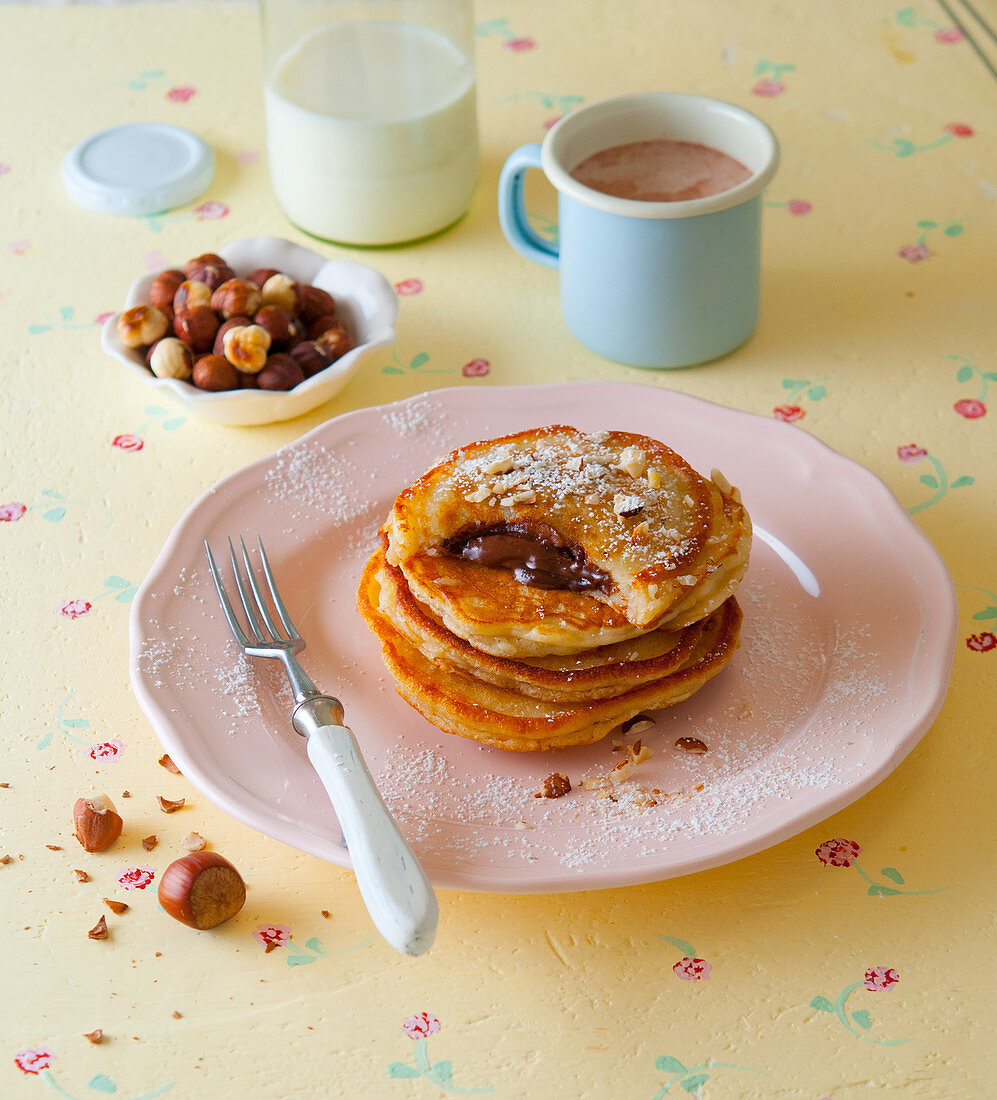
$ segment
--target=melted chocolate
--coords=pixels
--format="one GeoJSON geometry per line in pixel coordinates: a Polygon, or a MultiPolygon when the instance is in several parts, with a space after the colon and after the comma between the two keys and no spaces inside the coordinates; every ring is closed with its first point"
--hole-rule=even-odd
{"type": "Polygon", "coordinates": [[[538,588],[607,592],[612,586],[611,576],[588,561],[582,548],[569,546],[553,529],[544,524],[499,523],[470,530],[445,541],[445,549],[457,557],[491,567],[511,570],[519,583],[538,588]]]}

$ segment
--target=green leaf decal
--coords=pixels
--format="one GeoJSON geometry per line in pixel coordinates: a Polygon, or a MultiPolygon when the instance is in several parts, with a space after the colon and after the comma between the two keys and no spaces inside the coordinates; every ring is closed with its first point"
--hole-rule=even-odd
{"type": "Polygon", "coordinates": [[[789,390],[789,389],[802,388],[808,384],[808,380],[782,379],[781,383],[783,388],[789,390]]]}
{"type": "Polygon", "coordinates": [[[951,483],[951,488],[956,488],[968,486],[974,484],[975,478],[968,476],[960,476],[951,483]]]}
{"type": "Polygon", "coordinates": [[[683,1090],[690,1094],[696,1091],[709,1080],[709,1074],[698,1074],[684,1079],[680,1082],[683,1090]]]}
{"type": "Polygon", "coordinates": [[[323,956],[327,954],[323,944],[317,937],[310,937],[305,943],[305,947],[318,955],[323,956]]]}
{"type": "Polygon", "coordinates": [[[871,1016],[868,1010],[863,1009],[853,1013],[851,1017],[854,1023],[864,1030],[868,1030],[871,1026],[871,1016]]]}
{"type": "Polygon", "coordinates": [[[962,383],[971,379],[973,374],[973,368],[967,365],[963,365],[957,372],[956,377],[957,381],[962,383]]]}
{"type": "Polygon", "coordinates": [[[989,381],[997,381],[997,372],[983,372],[981,377],[989,381]]]}
{"type": "Polygon", "coordinates": [[[130,585],[128,581],[116,575],[113,575],[106,578],[104,582],[105,586],[110,588],[117,589],[127,588],[130,585]]]}
{"type": "Polygon", "coordinates": [[[400,1062],[394,1062],[389,1065],[387,1072],[389,1076],[395,1078],[415,1078],[420,1076],[419,1071],[404,1063],[400,1062]]]}
{"type": "Polygon", "coordinates": [[[894,142],[895,155],[899,158],[909,157],[916,152],[916,147],[914,143],[908,140],[897,138],[894,142]]]}
{"type": "Polygon", "coordinates": [[[41,490],[41,495],[60,500],[65,500],[64,496],[57,491],[46,489],[41,490]]]}
{"type": "Polygon", "coordinates": [[[667,936],[659,936],[658,938],[682,951],[684,956],[691,957],[695,957],[695,951],[691,944],[681,939],[667,936]]]}
{"type": "Polygon", "coordinates": [[[67,306],[60,308],[59,313],[60,319],[66,322],[71,321],[74,315],[74,311],[72,307],[67,306]]]}
{"type": "Polygon", "coordinates": [[[57,522],[64,518],[66,511],[66,507],[57,507],[44,512],[42,518],[49,522],[57,522]]]}
{"type": "Polygon", "coordinates": [[[825,387],[822,385],[818,385],[810,388],[807,392],[807,397],[811,400],[818,401],[825,397],[827,392],[825,387]]]}
{"type": "Polygon", "coordinates": [[[437,1081],[450,1082],[452,1078],[452,1063],[448,1060],[442,1060],[432,1066],[432,1072],[437,1081]]]}
{"type": "Polygon", "coordinates": [[[997,607],[989,607],[972,615],[973,620],[988,620],[997,618],[997,607]]]}
{"type": "Polygon", "coordinates": [[[287,966],[296,966],[314,963],[316,960],[315,956],[311,955],[302,954],[300,955],[289,955],[286,960],[287,966]]]}
{"type": "Polygon", "coordinates": [[[925,474],[920,477],[920,482],[933,489],[938,489],[938,481],[933,475],[925,474]]]}
{"type": "Polygon", "coordinates": [[[898,895],[900,891],[883,885],[875,884],[871,884],[867,891],[867,895],[872,896],[877,896],[898,895]]]}
{"type": "Polygon", "coordinates": [[[422,352],[414,357],[411,361],[410,366],[413,370],[417,369],[429,361],[430,357],[428,353],[422,352]]]}
{"type": "Polygon", "coordinates": [[[939,223],[931,220],[920,220],[915,223],[918,228],[928,229],[937,228],[939,223]]]}
{"type": "Polygon", "coordinates": [[[145,410],[145,414],[153,416],[162,416],[167,414],[168,410],[164,407],[156,405],[148,405],[145,410]]]}
{"type": "Polygon", "coordinates": [[[826,997],[820,996],[815,996],[810,1003],[810,1007],[820,1011],[829,1012],[834,1012],[834,1006],[826,997]]]}
{"type": "Polygon", "coordinates": [[[399,368],[390,365],[388,366],[382,367],[382,373],[388,374],[399,375],[405,373],[399,368]]]}
{"type": "Polygon", "coordinates": [[[138,589],[133,586],[120,592],[115,597],[115,601],[121,603],[129,603],[134,597],[138,589]]]}
{"type": "Polygon", "coordinates": [[[946,227],[943,231],[944,235],[950,238],[954,238],[961,235],[964,227],[960,224],[955,224],[946,227]]]}
{"type": "Polygon", "coordinates": [[[908,7],[897,12],[895,18],[898,24],[905,27],[912,28],[916,26],[916,13],[914,7],[908,7]]]}
{"type": "Polygon", "coordinates": [[[655,1069],[659,1071],[670,1073],[685,1073],[687,1068],[680,1060],[671,1056],[659,1056],[655,1062],[655,1069]]]}
{"type": "Polygon", "coordinates": [[[61,725],[66,728],[77,729],[89,728],[90,724],[87,719],[79,718],[74,718],[72,719],[63,719],[61,725]]]}
{"type": "Polygon", "coordinates": [[[186,417],[177,416],[163,422],[162,426],[165,431],[173,431],[179,428],[185,423],[186,417]]]}
{"type": "Polygon", "coordinates": [[[88,1087],[105,1093],[116,1093],[117,1087],[113,1081],[104,1074],[97,1074],[88,1081],[88,1087]]]}
{"type": "Polygon", "coordinates": [[[41,738],[37,745],[37,749],[40,750],[47,748],[53,739],[53,732],[50,731],[41,738]]]}
{"type": "Polygon", "coordinates": [[[900,872],[896,868],[890,867],[881,868],[881,874],[885,877],[898,884],[904,884],[904,879],[900,872]]]}
{"type": "Polygon", "coordinates": [[[43,325],[33,324],[28,326],[28,333],[34,335],[44,333],[51,330],[51,325],[43,325]]]}

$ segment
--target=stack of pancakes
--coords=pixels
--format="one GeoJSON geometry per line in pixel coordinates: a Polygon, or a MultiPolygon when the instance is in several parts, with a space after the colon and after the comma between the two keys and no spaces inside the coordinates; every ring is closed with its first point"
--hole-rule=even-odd
{"type": "Polygon", "coordinates": [[[460,447],[398,496],[381,533],[381,545],[365,567],[357,599],[361,614],[377,636],[400,695],[441,730],[509,750],[528,751],[592,743],[635,714],[683,701],[723,668],[736,649],[742,614],[733,595],[748,565],[751,523],[737,493],[717,471],[707,480],[662,442],[617,430],[585,434],[566,426],[549,426],[460,447]]]}

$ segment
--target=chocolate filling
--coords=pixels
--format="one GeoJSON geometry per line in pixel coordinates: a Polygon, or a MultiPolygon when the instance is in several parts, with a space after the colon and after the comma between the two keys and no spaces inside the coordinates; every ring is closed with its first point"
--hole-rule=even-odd
{"type": "Polygon", "coordinates": [[[511,570],[519,583],[540,588],[608,592],[612,587],[612,577],[589,561],[582,548],[568,545],[554,529],[544,524],[498,523],[469,530],[445,541],[444,548],[457,557],[491,567],[511,570]]]}

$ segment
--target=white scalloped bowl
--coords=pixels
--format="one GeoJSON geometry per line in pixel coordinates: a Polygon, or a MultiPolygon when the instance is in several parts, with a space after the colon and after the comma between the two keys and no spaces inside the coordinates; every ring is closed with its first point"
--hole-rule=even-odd
{"type": "MultiPolygon", "coordinates": [[[[286,420],[303,414],[328,401],[348,383],[368,357],[394,343],[398,301],[393,288],[381,273],[366,265],[343,259],[328,260],[313,250],[279,237],[261,237],[237,240],[219,250],[219,254],[241,278],[259,267],[270,267],[282,271],[296,281],[314,285],[330,293],[336,301],[336,312],[355,336],[358,345],[334,363],[289,391],[281,392],[247,389],[219,392],[202,391],[187,381],[158,378],[150,371],[139,352],[124,345],[117,332],[118,312],[107,319],[101,331],[101,347],[149,387],[168,393],[192,413],[204,419],[235,426],[257,425],[286,420]]],[[[157,273],[152,272],[134,281],[127,294],[124,309],[149,302],[150,287],[157,273]]]]}

